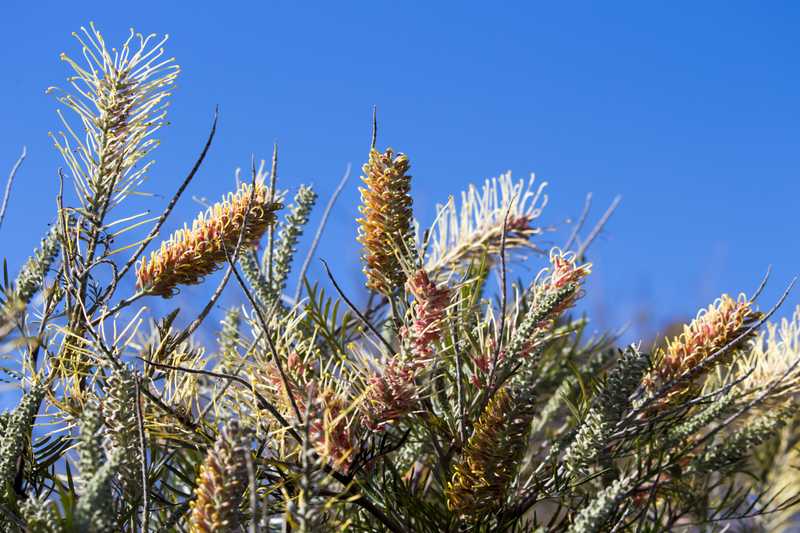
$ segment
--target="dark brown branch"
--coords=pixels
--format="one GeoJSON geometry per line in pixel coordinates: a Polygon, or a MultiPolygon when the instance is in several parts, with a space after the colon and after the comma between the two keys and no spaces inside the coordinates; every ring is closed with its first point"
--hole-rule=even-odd
{"type": "Polygon", "coordinates": [[[182,194],[194,177],[202,163],[210,147],[216,131],[219,113],[219,108],[216,107],[214,113],[212,127],[206,142],[198,158],[190,171],[175,193],[148,236],[142,242],[133,255],[119,272],[119,278],[123,277],[127,272],[135,263],[148,245],[158,234],[161,228],[172,211],[182,194]]]}
{"type": "Polygon", "coordinates": [[[342,290],[331,273],[328,263],[323,259],[321,259],[327,274],[334,287],[340,296],[345,301],[348,306],[381,342],[386,346],[390,353],[394,353],[395,349],[357,308],[347,297],[342,290]]]}
{"type": "Polygon", "coordinates": [[[154,367],[162,368],[194,374],[204,375],[235,382],[251,390],[259,404],[260,408],[265,409],[270,412],[273,416],[298,442],[302,442],[301,437],[286,419],[280,413],[274,405],[273,405],[256,390],[251,383],[238,376],[201,369],[197,369],[186,367],[160,363],[140,357],[137,358],[154,367]]]}

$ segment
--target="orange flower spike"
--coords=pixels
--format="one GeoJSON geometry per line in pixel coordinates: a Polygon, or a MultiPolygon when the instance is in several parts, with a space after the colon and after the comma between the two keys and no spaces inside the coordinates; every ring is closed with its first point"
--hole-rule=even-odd
{"type": "Polygon", "coordinates": [[[410,164],[407,156],[403,154],[395,155],[391,147],[382,154],[373,148],[370,152],[369,161],[363,167],[365,187],[360,188],[362,200],[360,211],[363,217],[358,219],[359,227],[358,240],[363,246],[362,258],[367,279],[366,286],[385,295],[390,294],[404,283],[406,279],[398,254],[404,254],[408,243],[413,235],[412,226],[412,200],[409,194],[411,176],[407,175],[410,164]]]}
{"type": "MultiPolygon", "coordinates": [[[[668,341],[666,349],[660,350],[656,353],[654,369],[644,381],[645,385],[652,393],[660,387],[678,378],[686,372],[700,364],[738,337],[760,318],[761,314],[752,308],[752,303],[741,296],[735,300],[724,293],[716,302],[700,312],[692,322],[685,326],[682,334],[668,341]]],[[[665,401],[688,394],[695,388],[690,383],[677,387],[666,396],[665,401]]],[[[717,364],[727,362],[729,358],[717,362],[717,364]]],[[[741,338],[740,343],[746,340],[741,338]]]]}
{"type": "Polygon", "coordinates": [[[231,253],[237,244],[246,213],[247,225],[244,231],[242,246],[252,246],[257,244],[264,232],[275,220],[275,212],[283,206],[279,203],[270,201],[269,189],[261,182],[256,182],[254,193],[250,184],[242,184],[237,191],[202,213],[193,221],[191,229],[186,225],[175,233],[147,258],[143,258],[137,266],[137,286],[148,293],[169,297],[176,293],[178,285],[199,284],[204,277],[215,271],[226,259],[226,252],[231,253]],[[247,214],[251,194],[253,199],[253,206],[247,214]]]}

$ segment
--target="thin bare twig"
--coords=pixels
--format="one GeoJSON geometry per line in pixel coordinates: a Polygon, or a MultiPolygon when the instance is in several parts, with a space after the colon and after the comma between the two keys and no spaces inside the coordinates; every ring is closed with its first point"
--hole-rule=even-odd
{"type": "Polygon", "coordinates": [[[142,533],[147,533],[149,530],[149,492],[147,468],[146,445],[144,423],[141,404],[141,381],[138,375],[135,381],[136,395],[136,402],[135,407],[139,440],[142,482],[142,522],[141,529],[142,533]]]}
{"type": "Polygon", "coordinates": [[[614,199],[609,207],[592,230],[586,241],[581,244],[576,254],[577,260],[581,263],[584,259],[585,252],[588,248],[597,237],[605,226],[613,213],[616,209],[621,201],[621,196],[617,195],[614,199]]]}
{"type": "MultiPolygon", "coordinates": [[[[272,286],[273,280],[273,266],[274,244],[275,237],[274,233],[275,229],[275,225],[271,225],[268,229],[268,246],[266,266],[267,268],[267,279],[270,286],[272,286]]],[[[270,205],[274,200],[276,191],[277,177],[278,153],[278,145],[275,141],[273,151],[271,171],[270,174],[270,195],[269,199],[270,205]]]]}
{"type": "Polygon", "coordinates": [[[351,164],[348,163],[346,170],[337,187],[332,194],[324,211],[316,232],[314,239],[305,258],[301,268],[294,296],[294,301],[295,305],[299,301],[303,285],[303,280],[308,269],[317,247],[320,241],[329,216],[337,199],[349,178],[351,173],[351,164]]]}
{"type": "Polygon", "coordinates": [[[751,302],[756,300],[761,294],[766,286],[766,285],[771,274],[772,267],[768,264],[767,270],[759,285],[753,295],[749,299],[751,302]]]}
{"type": "Polygon", "coordinates": [[[591,192],[587,194],[582,212],[570,236],[562,248],[567,251],[575,241],[587,218],[591,207],[592,199],[592,194],[591,192]]]}
{"type": "Polygon", "coordinates": [[[505,252],[508,218],[512,206],[513,206],[516,195],[510,201],[504,217],[501,237],[500,252],[500,259],[501,265],[500,272],[501,286],[500,303],[501,307],[500,318],[500,322],[498,334],[493,355],[492,368],[488,380],[487,386],[492,387],[492,383],[496,370],[500,352],[502,348],[503,339],[505,332],[505,328],[507,301],[507,269],[505,252]]]}
{"type": "MultiPolygon", "coordinates": [[[[214,394],[211,400],[203,409],[199,414],[198,418],[203,419],[210,410],[225,394],[232,382],[230,381],[226,381],[222,388],[214,394]]],[[[254,349],[261,339],[263,332],[260,332],[250,345],[249,347],[241,358],[246,359],[254,349]]],[[[243,361],[234,371],[234,375],[238,375],[245,366],[247,361],[243,361]]]]}
{"type": "Polygon", "coordinates": [[[375,149],[377,137],[377,132],[378,128],[377,123],[377,105],[373,105],[372,123],[371,146],[370,144],[371,149],[375,149]]]}
{"type": "Polygon", "coordinates": [[[0,206],[0,226],[1,228],[4,218],[10,197],[11,188],[17,172],[25,158],[27,154],[26,147],[23,146],[21,154],[13,166],[8,177],[2,202],[0,206]]]}
{"type": "Polygon", "coordinates": [[[142,242],[128,261],[119,272],[118,277],[122,278],[135,263],[148,245],[158,234],[161,228],[172,211],[180,197],[195,175],[203,161],[210,147],[216,132],[220,108],[216,107],[214,113],[212,127],[206,142],[198,158],[189,173],[181,184],[164,210],[148,236],[142,242]]]}
{"type": "Polygon", "coordinates": [[[295,398],[290,386],[289,381],[276,347],[269,331],[268,323],[262,312],[262,311],[255,298],[236,267],[235,263],[229,254],[223,242],[222,244],[224,253],[232,271],[241,288],[257,315],[272,356],[281,377],[286,393],[288,396],[294,412],[299,423],[303,420],[295,398]]]}
{"type": "Polygon", "coordinates": [[[370,331],[386,346],[390,353],[394,353],[394,348],[369,321],[346,296],[336,281],[332,274],[328,264],[324,259],[320,259],[324,266],[327,274],[335,289],[349,307],[359,318],[370,331]]]}
{"type": "Polygon", "coordinates": [[[206,375],[212,377],[229,380],[237,383],[251,390],[259,404],[260,408],[265,409],[270,412],[277,421],[296,439],[298,443],[302,442],[301,437],[291,425],[280,413],[275,406],[274,406],[255,389],[250,382],[238,376],[202,369],[198,369],[175,365],[160,363],[140,357],[136,357],[140,360],[152,366],[194,374],[206,375]]]}

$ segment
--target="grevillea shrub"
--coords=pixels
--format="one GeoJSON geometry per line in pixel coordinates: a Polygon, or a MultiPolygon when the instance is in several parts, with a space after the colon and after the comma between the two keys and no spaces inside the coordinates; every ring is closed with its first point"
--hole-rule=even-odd
{"type": "Polygon", "coordinates": [[[0,530],[13,532],[120,531],[670,531],[779,530],[793,527],[800,488],[798,410],[800,387],[800,309],[782,321],[756,305],[758,295],[720,296],[674,337],[647,345],[620,346],[613,334],[591,333],[588,318],[573,315],[591,272],[585,253],[607,217],[587,232],[579,222],[560,249],[545,243],[544,185],[503,175],[440,205],[433,225],[423,226],[413,217],[413,156],[373,145],[364,155],[358,234],[348,235],[361,246],[367,304],[357,306],[335,278],[346,266],[326,263],[328,277],[314,281],[305,277],[316,245],[298,251],[304,232],[317,243],[336,195],[329,201],[315,233],[306,228],[319,199],[311,186],[280,183],[275,154],[271,170],[258,166],[226,196],[170,237],[160,231],[210,148],[215,128],[183,182],[151,183],[160,192],[176,190],[153,219],[119,208],[142,189],[179,68],[163,53],[164,40],[137,35],[111,48],[92,25],[78,34],[80,61],[63,56],[72,71],[68,91],[55,90],[66,132],[52,137],[64,159],[63,182],[49,230],[16,277],[5,277],[2,305],[3,378],[21,389],[19,405],[0,416],[0,530]],[[142,298],[168,300],[188,285],[201,283],[218,270],[208,301],[146,321],[142,298]],[[227,310],[220,325],[206,320],[225,287],[240,292],[244,305],[227,310]],[[201,346],[194,336],[200,326],[218,329],[217,342],[201,346]],[[526,261],[539,275],[519,280],[509,269],[526,261]],[[129,244],[114,242],[123,233],[129,244]]]}

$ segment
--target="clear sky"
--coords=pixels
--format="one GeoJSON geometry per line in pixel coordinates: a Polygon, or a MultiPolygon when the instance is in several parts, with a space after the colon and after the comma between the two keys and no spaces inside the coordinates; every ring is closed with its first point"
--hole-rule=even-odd
{"type": "MultiPolygon", "coordinates": [[[[599,315],[598,326],[618,326],[647,310],[656,328],[669,317],[690,315],[723,292],[753,291],[769,263],[774,275],[762,302],[766,307],[800,269],[800,68],[800,4],[793,2],[393,2],[62,2],[4,0],[0,8],[0,101],[4,102],[0,132],[0,172],[7,173],[24,144],[29,148],[0,237],[12,276],[54,218],[58,157],[46,133],[58,129],[54,98],[44,94],[49,85],[63,85],[68,70],[57,57],[62,50],[78,57],[79,47],[69,34],[93,19],[111,44],[122,40],[131,26],[142,32],[169,33],[168,53],[177,57],[182,73],[147,190],[170,195],[190,167],[206,136],[215,104],[221,108],[220,130],[207,161],[173,216],[169,230],[191,219],[198,208],[191,195],[215,199],[232,188],[234,168],[248,166],[251,154],[268,159],[273,141],[280,142],[283,186],[312,183],[325,200],[349,162],[358,170],[368,151],[371,105],[380,106],[380,146],[390,145],[409,154],[413,166],[415,205],[419,219],[430,221],[436,202],[474,182],[510,169],[521,178],[532,172],[549,183],[550,205],[541,220],[554,226],[579,213],[586,192],[594,192],[596,218],[618,193],[624,202],[589,255],[596,266],[585,306],[599,315]]],[[[359,251],[353,239],[358,198],[356,173],[339,203],[318,256],[331,260],[336,273],[354,287],[359,251]]],[[[185,290],[174,303],[188,306],[203,288],[185,290]]],[[[800,299],[796,292],[783,310],[785,315],[800,299]]],[[[156,211],[167,201],[164,197],[150,201],[156,211]]],[[[238,301],[231,291],[225,303],[238,301]]]]}

